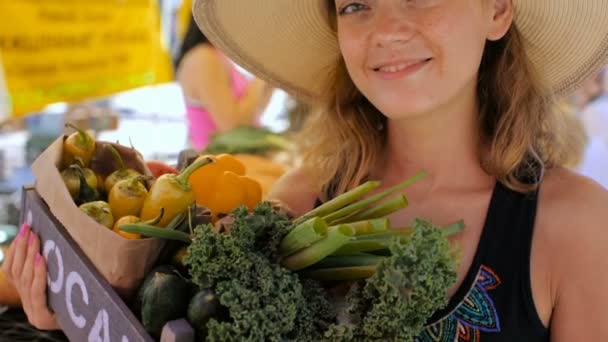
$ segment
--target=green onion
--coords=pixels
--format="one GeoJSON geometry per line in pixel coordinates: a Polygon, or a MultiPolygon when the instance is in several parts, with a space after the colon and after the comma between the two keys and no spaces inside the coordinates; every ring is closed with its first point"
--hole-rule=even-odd
{"type": "MultiPolygon", "coordinates": [[[[346,255],[363,252],[373,252],[388,248],[388,246],[393,238],[398,237],[403,242],[407,242],[409,239],[413,229],[410,227],[402,227],[404,228],[393,229],[389,231],[367,234],[358,235],[335,252],[334,255],[346,255]]],[[[464,221],[461,220],[441,229],[442,234],[447,237],[459,233],[464,230],[464,221]]]]}
{"type": "Polygon", "coordinates": [[[334,255],[340,255],[340,256],[360,253],[365,252],[376,252],[388,249],[391,242],[397,237],[402,242],[406,242],[410,239],[411,233],[411,228],[402,228],[402,229],[370,234],[359,235],[347,243],[334,253],[334,255]]]}
{"type": "Polygon", "coordinates": [[[328,227],[325,221],[319,217],[314,217],[297,226],[286,235],[281,242],[279,248],[280,253],[285,256],[290,255],[302,249],[307,247],[320,240],[327,235],[328,227]]]}
{"type": "Polygon", "coordinates": [[[370,278],[376,271],[376,265],[371,265],[369,266],[339,267],[335,268],[328,268],[309,270],[302,272],[302,276],[321,281],[342,281],[363,279],[370,278]]]}
{"type": "Polygon", "coordinates": [[[389,240],[393,237],[400,237],[402,241],[406,241],[410,236],[411,232],[411,228],[399,228],[401,229],[396,229],[385,232],[374,233],[370,234],[366,234],[357,236],[355,240],[357,241],[378,240],[389,240]]]}
{"type": "Polygon", "coordinates": [[[286,258],[282,260],[282,265],[286,268],[292,270],[299,270],[315,264],[333,253],[351,240],[355,233],[354,229],[347,225],[342,225],[338,226],[330,227],[327,234],[324,238],[286,258]]]}
{"type": "MultiPolygon", "coordinates": [[[[465,228],[464,220],[460,220],[456,222],[440,229],[444,236],[448,237],[456,234],[462,232],[465,228]]],[[[357,239],[373,238],[377,238],[381,234],[397,234],[402,236],[406,236],[410,234],[413,228],[409,227],[403,227],[401,228],[397,228],[393,229],[389,232],[383,233],[362,235],[357,237],[357,239]]]]}
{"type": "Polygon", "coordinates": [[[340,256],[363,252],[371,252],[381,250],[388,249],[391,242],[396,235],[389,235],[384,238],[372,239],[363,239],[361,240],[357,239],[350,241],[345,244],[340,248],[333,253],[335,255],[340,255],[340,256]]]}
{"type": "Polygon", "coordinates": [[[312,217],[318,216],[322,217],[351,204],[352,203],[358,200],[366,194],[380,186],[380,181],[369,181],[347,192],[340,195],[305,214],[294,221],[295,224],[299,224],[307,220],[312,217]]]}
{"type": "Polygon", "coordinates": [[[191,239],[189,234],[180,231],[163,228],[161,228],[154,226],[142,224],[126,224],[119,227],[120,230],[131,233],[138,233],[142,235],[142,236],[155,237],[164,239],[181,241],[187,243],[191,243],[191,239]]]}
{"type": "Polygon", "coordinates": [[[464,230],[465,226],[464,222],[465,221],[461,220],[441,229],[442,233],[447,237],[458,233],[464,230]]]}
{"type": "MultiPolygon", "coordinates": [[[[405,228],[394,229],[389,231],[359,235],[347,243],[334,253],[334,255],[349,255],[354,253],[369,252],[375,252],[387,249],[392,241],[395,237],[399,238],[402,243],[406,243],[409,239],[412,231],[412,227],[403,227],[405,228]]],[[[441,229],[441,232],[447,237],[461,232],[464,228],[464,223],[462,220],[441,229]]]]}
{"type": "Polygon", "coordinates": [[[187,218],[189,210],[187,210],[175,216],[169,223],[165,228],[165,229],[174,230],[178,228],[184,221],[187,218]]]}
{"type": "Polygon", "coordinates": [[[390,228],[390,221],[386,218],[378,218],[380,219],[366,220],[349,223],[347,224],[354,228],[356,235],[360,235],[384,232],[388,231],[390,228]]]}
{"type": "Polygon", "coordinates": [[[341,219],[367,207],[372,204],[390,196],[396,192],[405,188],[426,177],[428,175],[424,172],[420,172],[412,177],[384,191],[370,197],[351,204],[339,210],[332,212],[324,217],[328,224],[342,223],[341,219]]]}
{"type": "Polygon", "coordinates": [[[369,220],[384,217],[389,215],[394,212],[398,211],[408,206],[407,198],[403,195],[398,195],[390,199],[364,211],[360,212],[350,216],[345,217],[336,223],[344,223],[340,221],[352,222],[351,221],[369,220]]]}

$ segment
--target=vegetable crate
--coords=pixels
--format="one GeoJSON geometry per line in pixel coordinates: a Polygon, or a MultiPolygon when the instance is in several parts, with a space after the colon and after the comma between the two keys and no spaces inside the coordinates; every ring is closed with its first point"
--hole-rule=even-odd
{"type": "MultiPolygon", "coordinates": [[[[147,333],[141,324],[128,306],[100,274],[62,225],[50,212],[46,204],[32,187],[24,187],[22,198],[21,222],[29,224],[40,237],[43,255],[47,261],[48,273],[48,295],[49,305],[56,315],[60,326],[71,341],[116,341],[121,342],[154,341],[147,333]]],[[[194,341],[194,331],[185,319],[168,322],[164,327],[160,340],[164,342],[178,341],[183,342],[194,341]]],[[[102,248],[112,248],[112,246],[98,246],[102,248]]]]}

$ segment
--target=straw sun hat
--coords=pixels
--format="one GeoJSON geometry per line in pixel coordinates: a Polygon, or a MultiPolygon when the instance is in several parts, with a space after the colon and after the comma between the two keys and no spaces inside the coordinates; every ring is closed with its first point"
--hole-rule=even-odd
{"type": "MultiPolygon", "coordinates": [[[[211,42],[239,65],[261,78],[293,94],[310,100],[318,96],[322,90],[328,68],[336,63],[339,53],[336,36],[330,27],[326,7],[326,0],[195,0],[193,7],[194,18],[211,42]]],[[[588,77],[608,62],[608,0],[513,0],[515,9],[515,23],[523,37],[527,52],[533,64],[543,78],[543,82],[559,96],[567,94],[588,77]]]]}

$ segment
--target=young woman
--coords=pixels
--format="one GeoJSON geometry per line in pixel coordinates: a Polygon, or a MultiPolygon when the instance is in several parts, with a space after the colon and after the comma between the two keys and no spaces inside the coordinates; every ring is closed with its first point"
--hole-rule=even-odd
{"type": "Polygon", "coordinates": [[[176,76],[184,95],[188,127],[189,141],[193,149],[202,150],[207,146],[212,134],[219,131],[225,131],[243,125],[258,125],[260,116],[271,98],[273,88],[260,79],[256,78],[250,80],[220,51],[213,46],[199,29],[193,19],[189,25],[184,38],[176,64],[177,68],[176,76]]]}
{"type": "MultiPolygon", "coordinates": [[[[433,316],[419,341],[608,341],[608,273],[608,260],[603,253],[608,242],[608,193],[592,181],[566,170],[560,164],[567,158],[561,116],[552,112],[554,98],[567,94],[608,59],[608,3],[603,0],[369,0],[288,1],[197,0],[194,7],[195,17],[209,38],[229,56],[256,75],[315,103],[319,110],[310,118],[302,167],[285,175],[268,197],[281,201],[298,215],[368,179],[381,180],[386,188],[424,169],[430,176],[405,191],[411,205],[403,212],[390,216],[395,226],[406,225],[416,217],[429,218],[441,226],[463,218],[467,229],[453,240],[461,249],[461,264],[448,307],[433,316]]],[[[9,255],[13,281],[21,283],[32,318],[43,326],[51,325],[52,317],[44,305],[44,262],[35,263],[38,247],[36,237],[27,249],[28,227],[9,255]]]]}

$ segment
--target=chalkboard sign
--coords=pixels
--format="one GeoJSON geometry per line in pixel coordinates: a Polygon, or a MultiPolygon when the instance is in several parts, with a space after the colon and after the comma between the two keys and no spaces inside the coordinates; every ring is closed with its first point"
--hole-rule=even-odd
{"type": "MultiPolygon", "coordinates": [[[[22,200],[21,221],[29,224],[40,237],[43,255],[48,263],[48,295],[49,305],[56,315],[60,326],[70,341],[128,342],[153,341],[132,312],[103,277],[99,273],[72,239],[61,223],[54,218],[43,201],[33,188],[24,188],[22,200]]],[[[180,341],[189,342],[194,340],[194,333],[185,320],[167,323],[163,332],[162,342],[180,341]]],[[[99,246],[99,248],[113,248],[110,246],[99,246]]]]}

